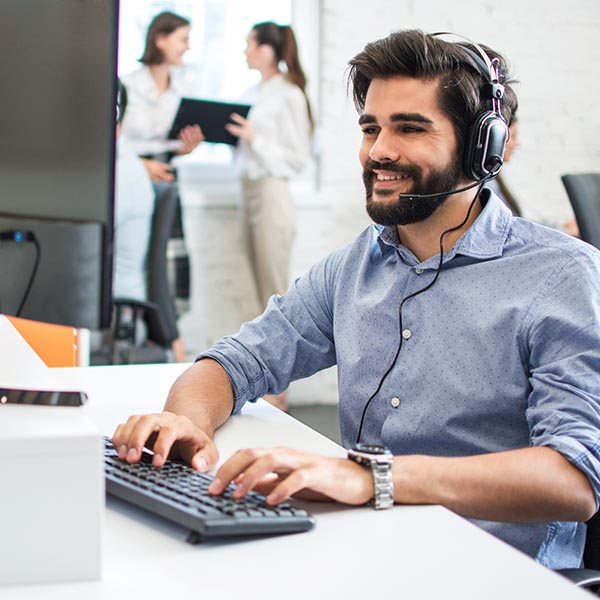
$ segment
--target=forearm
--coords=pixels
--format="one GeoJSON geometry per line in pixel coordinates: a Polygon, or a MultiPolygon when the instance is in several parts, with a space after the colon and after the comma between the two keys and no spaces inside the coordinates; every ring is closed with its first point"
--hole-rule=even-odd
{"type": "Polygon", "coordinates": [[[440,504],[461,515],[479,519],[502,521],[582,521],[588,519],[595,510],[595,501],[593,492],[587,477],[555,450],[545,447],[531,447],[517,450],[478,456],[450,458],[423,456],[400,456],[395,458],[393,470],[396,503],[412,504],[440,504]]]}
{"type": "Polygon", "coordinates": [[[233,406],[233,394],[228,376],[219,363],[211,359],[202,359],[185,371],[174,383],[169,393],[164,410],[173,413],[186,416],[212,438],[216,429],[226,421],[231,414],[233,406]]]}

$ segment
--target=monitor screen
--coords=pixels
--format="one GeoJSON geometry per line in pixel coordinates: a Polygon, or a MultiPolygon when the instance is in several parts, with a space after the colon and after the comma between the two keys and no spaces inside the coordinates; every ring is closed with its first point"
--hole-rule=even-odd
{"type": "Polygon", "coordinates": [[[110,321],[111,301],[115,126],[118,0],[1,0],[0,9],[0,176],[0,312],[50,322],[97,329],[107,327],[110,321]]]}

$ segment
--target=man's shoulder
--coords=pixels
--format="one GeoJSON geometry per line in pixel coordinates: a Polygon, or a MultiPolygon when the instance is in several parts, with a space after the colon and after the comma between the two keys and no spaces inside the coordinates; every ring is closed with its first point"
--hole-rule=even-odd
{"type": "Polygon", "coordinates": [[[554,267],[558,269],[567,268],[576,279],[581,272],[588,272],[593,271],[600,274],[600,251],[587,243],[561,231],[525,219],[514,217],[505,248],[507,256],[515,253],[529,257],[538,264],[542,262],[550,268],[554,267]]]}
{"type": "Polygon", "coordinates": [[[332,250],[313,266],[313,269],[325,269],[326,271],[338,273],[358,270],[365,261],[365,257],[369,256],[377,246],[377,240],[379,233],[375,225],[369,225],[364,229],[349,242],[332,250]]]}
{"type": "Polygon", "coordinates": [[[537,248],[546,248],[550,250],[554,250],[559,253],[568,253],[588,255],[592,257],[600,258],[600,251],[589,244],[562,231],[519,217],[514,217],[510,231],[509,238],[516,242],[523,244],[524,248],[534,250],[537,248]]]}
{"type": "Polygon", "coordinates": [[[348,256],[357,254],[362,254],[367,253],[378,247],[377,241],[381,232],[377,225],[370,224],[361,231],[350,241],[346,244],[333,251],[332,254],[336,254],[340,256],[348,256]]]}

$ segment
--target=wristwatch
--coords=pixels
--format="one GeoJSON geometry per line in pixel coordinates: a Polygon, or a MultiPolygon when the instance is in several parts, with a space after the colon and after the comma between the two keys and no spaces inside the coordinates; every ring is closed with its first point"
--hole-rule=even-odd
{"type": "Polygon", "coordinates": [[[393,456],[391,452],[386,447],[377,445],[358,443],[349,449],[348,454],[349,459],[363,466],[371,468],[373,474],[374,486],[375,492],[372,505],[376,510],[385,509],[392,507],[394,503],[392,472],[393,456]]]}

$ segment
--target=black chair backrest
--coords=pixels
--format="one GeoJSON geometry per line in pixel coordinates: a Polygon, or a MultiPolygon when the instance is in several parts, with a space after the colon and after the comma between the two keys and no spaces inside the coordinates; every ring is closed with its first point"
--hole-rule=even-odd
{"type": "Polygon", "coordinates": [[[573,209],[580,233],[582,239],[600,249],[600,173],[583,173],[581,174],[566,174],[561,177],[573,209]]]}
{"type": "Polygon", "coordinates": [[[600,570],[600,513],[596,513],[587,523],[587,530],[584,554],[584,564],[585,568],[590,569],[600,570]]]}
{"type": "Polygon", "coordinates": [[[147,261],[148,271],[148,300],[156,304],[160,309],[155,313],[148,313],[146,318],[149,339],[164,347],[168,348],[174,340],[179,338],[174,301],[169,288],[167,258],[167,246],[173,227],[178,201],[178,191],[177,184],[165,183],[154,183],[156,199],[147,261]]]}

